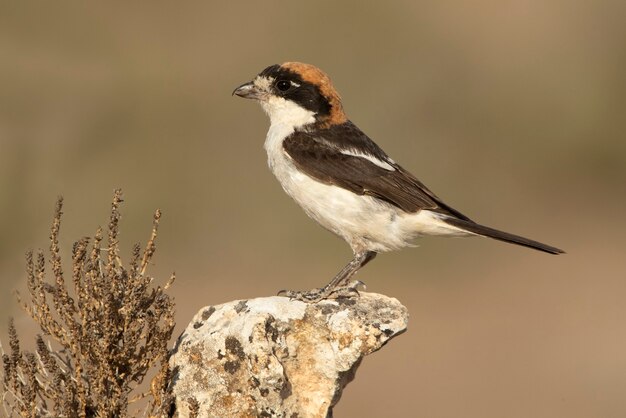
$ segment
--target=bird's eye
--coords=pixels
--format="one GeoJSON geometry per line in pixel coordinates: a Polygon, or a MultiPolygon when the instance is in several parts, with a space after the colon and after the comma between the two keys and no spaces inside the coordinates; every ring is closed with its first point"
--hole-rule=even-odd
{"type": "Polygon", "coordinates": [[[284,92],[290,89],[291,85],[291,82],[286,80],[279,80],[276,84],[277,89],[283,92],[284,92]]]}

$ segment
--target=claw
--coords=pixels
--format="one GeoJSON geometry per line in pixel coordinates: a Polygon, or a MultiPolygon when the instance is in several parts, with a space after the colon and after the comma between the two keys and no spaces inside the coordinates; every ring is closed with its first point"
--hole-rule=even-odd
{"type": "Polygon", "coordinates": [[[349,288],[354,289],[358,291],[358,290],[362,290],[363,291],[367,289],[367,287],[365,283],[363,281],[359,280],[356,280],[352,282],[346,287],[349,288]]]}
{"type": "Polygon", "coordinates": [[[309,291],[304,291],[282,290],[278,292],[279,296],[287,297],[291,300],[296,300],[301,301],[307,303],[315,303],[324,299],[327,297],[323,289],[313,289],[309,291]]]}
{"type": "Polygon", "coordinates": [[[357,280],[346,286],[335,289],[332,293],[332,296],[337,299],[344,298],[359,298],[360,296],[359,288],[362,286],[364,287],[364,283],[357,280]]]}

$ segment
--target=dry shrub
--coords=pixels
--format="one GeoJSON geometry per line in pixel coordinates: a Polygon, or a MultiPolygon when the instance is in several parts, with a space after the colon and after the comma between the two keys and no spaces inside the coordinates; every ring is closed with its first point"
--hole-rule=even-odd
{"type": "Polygon", "coordinates": [[[172,398],[168,393],[168,345],[174,326],[174,302],[166,292],[174,279],[174,274],[163,287],[153,285],[154,278],[145,273],[154,254],[160,211],[155,212],[151,237],[142,252],[139,243],[134,246],[130,263],[125,267],[120,259],[118,242],[120,214],[119,207],[122,201],[121,190],[115,190],[105,242],[102,228],[98,228],[93,239],[85,237],[75,243],[72,250],[71,286],[62,267],[58,241],[62,211],[62,197],[57,202],[50,238],[50,262],[53,282],[46,281],[45,258],[42,251],[26,254],[29,301],[20,301],[24,309],[39,325],[43,334],[36,337],[36,353],[22,351],[17,332],[11,320],[9,327],[9,351],[3,355],[2,398],[3,412],[8,416],[37,417],[127,417],[130,404],[142,398],[150,399],[143,416],[168,416],[172,398]],[[140,393],[139,386],[150,370],[156,370],[148,393],[140,393]]]}

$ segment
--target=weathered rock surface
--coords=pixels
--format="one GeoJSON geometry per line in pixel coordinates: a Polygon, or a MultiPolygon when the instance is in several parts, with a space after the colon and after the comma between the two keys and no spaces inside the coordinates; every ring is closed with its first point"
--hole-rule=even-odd
{"type": "Polygon", "coordinates": [[[334,405],[339,401],[343,388],[352,380],[363,357],[379,349],[392,338],[407,329],[408,311],[398,300],[382,295],[362,292],[359,299],[326,300],[312,305],[278,296],[230,302],[222,305],[205,307],[198,313],[178,340],[170,362],[173,372],[173,387],[177,417],[283,417],[287,418],[330,417],[334,405]]]}

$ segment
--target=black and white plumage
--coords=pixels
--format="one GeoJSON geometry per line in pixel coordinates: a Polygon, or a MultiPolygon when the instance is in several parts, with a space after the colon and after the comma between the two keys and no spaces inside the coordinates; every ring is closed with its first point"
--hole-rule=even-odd
{"type": "Polygon", "coordinates": [[[563,253],[560,249],[535,241],[480,225],[443,202],[414,176],[391,159],[385,152],[346,117],[339,97],[327,75],[313,65],[290,62],[265,68],[254,80],[237,88],[232,94],[258,100],[270,118],[271,123],[265,143],[270,168],[285,190],[304,210],[313,219],[348,242],[356,257],[324,288],[309,292],[285,292],[289,296],[308,301],[320,300],[336,292],[342,293],[354,273],[378,253],[410,246],[415,238],[428,235],[451,236],[484,236],[554,254],[563,253]]]}

